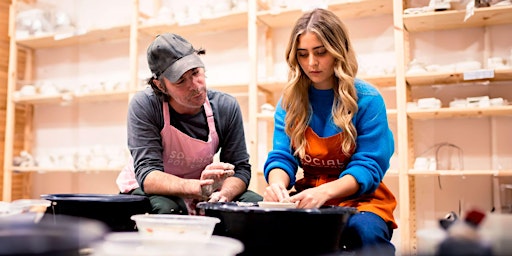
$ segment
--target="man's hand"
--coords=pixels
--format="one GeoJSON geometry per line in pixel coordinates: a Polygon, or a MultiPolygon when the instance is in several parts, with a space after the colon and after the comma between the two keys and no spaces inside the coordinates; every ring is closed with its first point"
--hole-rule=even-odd
{"type": "Polygon", "coordinates": [[[213,192],[217,191],[222,185],[226,178],[234,175],[234,165],[226,163],[218,162],[220,163],[213,163],[207,166],[201,174],[200,180],[213,180],[213,183],[211,185],[207,185],[201,186],[203,196],[207,197],[211,196],[213,192]]]}
{"type": "Polygon", "coordinates": [[[228,198],[225,196],[219,191],[217,192],[212,193],[210,197],[208,202],[214,202],[212,203],[219,202],[228,202],[228,198]]]}

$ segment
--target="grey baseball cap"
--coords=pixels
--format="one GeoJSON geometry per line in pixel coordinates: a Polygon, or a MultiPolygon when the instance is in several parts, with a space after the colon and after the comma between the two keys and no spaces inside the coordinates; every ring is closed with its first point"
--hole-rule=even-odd
{"type": "Polygon", "coordinates": [[[179,35],[171,33],[165,33],[157,36],[153,42],[149,46],[147,50],[147,56],[148,64],[154,78],[158,78],[162,75],[174,83],[186,72],[191,69],[199,67],[204,68],[204,64],[196,53],[196,51],[188,41],[179,35]]]}

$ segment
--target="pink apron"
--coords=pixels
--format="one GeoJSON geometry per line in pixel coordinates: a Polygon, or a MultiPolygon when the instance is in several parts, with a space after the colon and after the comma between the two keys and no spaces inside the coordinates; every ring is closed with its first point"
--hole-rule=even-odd
{"type": "MultiPolygon", "coordinates": [[[[213,162],[213,158],[217,150],[219,143],[219,138],[215,128],[214,118],[212,109],[208,99],[205,100],[204,107],[206,113],[209,130],[209,134],[207,143],[198,139],[192,138],[170,125],[170,117],[168,103],[164,101],[163,105],[164,121],[164,126],[161,133],[163,148],[163,157],[164,171],[182,178],[195,179],[199,179],[204,168],[213,162]]],[[[117,185],[122,193],[126,193],[134,189],[140,187],[135,177],[133,162],[133,158],[130,157],[130,163],[124,167],[116,180],[117,185]]],[[[192,200],[184,199],[188,207],[192,200]]],[[[189,213],[193,213],[189,207],[189,213]]]]}

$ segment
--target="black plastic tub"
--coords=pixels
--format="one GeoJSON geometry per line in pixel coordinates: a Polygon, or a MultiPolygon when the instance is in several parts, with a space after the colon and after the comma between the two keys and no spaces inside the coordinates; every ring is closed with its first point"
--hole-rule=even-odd
{"type": "Polygon", "coordinates": [[[89,248],[93,244],[102,240],[108,231],[108,227],[100,221],[83,218],[68,216],[60,216],[59,221],[55,221],[52,215],[45,215],[39,222],[35,221],[35,214],[31,213],[15,215],[0,218],[0,255],[5,256],[18,256],[22,255],[27,256],[80,256],[81,249],[89,248]]]}
{"type": "Polygon", "coordinates": [[[257,204],[247,203],[210,203],[202,202],[197,205],[201,213],[207,216],[220,218],[221,222],[216,225],[213,234],[230,237],[240,240],[244,245],[244,252],[240,255],[323,255],[339,251],[340,237],[342,232],[349,217],[358,211],[354,208],[342,207],[325,207],[317,209],[276,209],[260,208],[257,204]]]}
{"type": "Polygon", "coordinates": [[[51,206],[47,208],[47,213],[52,214],[55,216],[64,215],[81,217],[98,220],[103,222],[113,231],[136,231],[135,222],[129,218],[133,215],[149,213],[151,208],[148,198],[144,196],[117,194],[47,194],[40,197],[52,202],[51,206]]]}

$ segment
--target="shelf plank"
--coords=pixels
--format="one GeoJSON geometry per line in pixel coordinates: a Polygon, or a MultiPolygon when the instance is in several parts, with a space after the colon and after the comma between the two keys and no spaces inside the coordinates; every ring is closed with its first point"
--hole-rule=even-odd
{"type": "Polygon", "coordinates": [[[387,74],[389,75],[377,76],[363,76],[359,77],[359,78],[372,84],[378,87],[395,87],[396,85],[396,75],[392,74],[387,74]]]}
{"type": "Polygon", "coordinates": [[[79,94],[67,93],[55,95],[44,95],[24,96],[14,100],[17,104],[31,104],[35,105],[46,104],[71,104],[75,102],[92,102],[111,101],[128,99],[130,92],[131,91],[125,90],[121,91],[103,92],[98,92],[83,94],[79,94]]]}
{"type": "Polygon", "coordinates": [[[97,29],[91,30],[83,34],[71,36],[63,37],[59,40],[59,35],[50,35],[38,37],[33,37],[24,39],[20,39],[16,40],[17,44],[23,46],[34,49],[53,48],[77,45],[86,44],[99,43],[113,40],[122,39],[128,39],[130,34],[130,25],[123,25],[119,26],[108,28],[97,29]]]}
{"type": "Polygon", "coordinates": [[[207,87],[212,89],[235,95],[240,94],[247,94],[248,92],[248,84],[246,83],[243,83],[239,84],[208,84],[207,87]]]}
{"type": "Polygon", "coordinates": [[[92,102],[111,101],[115,101],[124,100],[128,101],[129,97],[129,94],[133,91],[127,90],[122,90],[122,91],[100,92],[90,93],[79,95],[81,94],[75,94],[72,100],[70,101],[71,103],[75,101],[78,102],[92,102]]]}
{"type": "MultiPolygon", "coordinates": [[[[349,1],[337,0],[329,2],[328,9],[334,12],[339,17],[344,20],[348,19],[357,18],[387,14],[392,14],[392,1],[388,0],[357,0],[349,1]]],[[[292,26],[295,22],[303,13],[303,11],[299,9],[284,9],[280,10],[267,10],[258,12],[257,15],[258,20],[267,26],[275,28],[292,26]]]]}
{"type": "Polygon", "coordinates": [[[261,112],[257,114],[257,118],[259,121],[263,121],[274,122],[274,113],[261,113],[261,112]]]}
{"type": "Polygon", "coordinates": [[[395,119],[396,121],[397,115],[397,109],[387,109],[387,115],[388,119],[395,119]]]}
{"type": "Polygon", "coordinates": [[[92,172],[96,173],[103,172],[119,172],[122,168],[123,167],[109,168],[111,167],[97,168],[89,168],[82,170],[72,168],[54,167],[39,167],[35,166],[25,167],[13,166],[9,168],[14,172],[29,172],[48,173],[59,172],[80,173],[87,173],[92,172]]]}
{"type": "Polygon", "coordinates": [[[469,117],[497,116],[512,116],[512,106],[496,106],[484,108],[443,108],[439,109],[417,110],[408,110],[407,113],[408,116],[413,119],[441,119],[446,118],[469,117]]]}
{"type": "Polygon", "coordinates": [[[286,85],[286,81],[265,81],[263,82],[258,82],[258,84],[257,84],[259,89],[265,91],[265,92],[269,92],[273,94],[281,94],[283,90],[286,85]]]}
{"type": "Polygon", "coordinates": [[[414,86],[422,86],[427,85],[427,86],[439,84],[454,84],[467,82],[471,82],[492,81],[490,82],[499,81],[508,81],[512,80],[512,69],[499,69],[494,71],[494,77],[492,78],[469,80],[464,80],[464,72],[430,72],[422,74],[406,75],[406,80],[409,85],[414,86]]]}
{"type": "Polygon", "coordinates": [[[424,170],[415,170],[413,169],[408,171],[408,174],[412,176],[484,176],[488,175],[495,176],[512,176],[512,170],[438,170],[434,171],[424,170]]]}
{"type": "MultiPolygon", "coordinates": [[[[260,120],[265,121],[269,121],[273,122],[274,120],[274,113],[258,113],[257,115],[257,119],[260,120]]],[[[397,111],[396,109],[388,109],[387,111],[387,115],[388,119],[396,119],[397,111]]]]}
{"type": "Polygon", "coordinates": [[[512,24],[512,6],[498,6],[494,7],[476,8],[473,15],[464,23],[464,19],[466,12],[465,10],[450,10],[438,12],[432,12],[417,14],[404,15],[403,19],[406,30],[410,32],[416,32],[438,30],[444,30],[462,28],[478,27],[505,24],[512,24]]]}
{"type": "Polygon", "coordinates": [[[223,31],[235,30],[238,29],[247,28],[248,24],[248,16],[247,12],[233,12],[226,15],[205,19],[201,19],[198,23],[194,24],[182,25],[176,23],[170,24],[165,24],[143,25],[139,26],[140,31],[151,36],[155,36],[163,33],[170,32],[182,35],[189,35],[205,33],[217,33],[223,31]]]}
{"type": "MultiPolygon", "coordinates": [[[[359,78],[367,82],[368,82],[377,87],[394,87],[396,83],[396,77],[393,73],[389,75],[379,76],[362,76],[357,78],[359,78]]],[[[272,93],[281,93],[287,82],[285,81],[261,81],[263,82],[258,82],[258,86],[261,90],[272,93]]]]}

